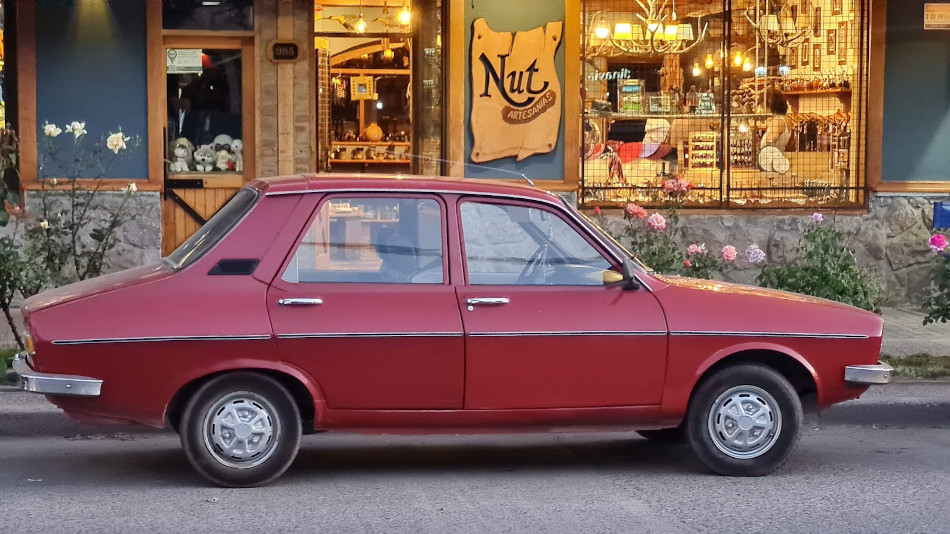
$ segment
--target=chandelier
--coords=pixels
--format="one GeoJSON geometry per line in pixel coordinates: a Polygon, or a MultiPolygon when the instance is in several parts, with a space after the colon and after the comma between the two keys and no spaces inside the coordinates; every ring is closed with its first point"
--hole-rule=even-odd
{"type": "Polygon", "coordinates": [[[708,28],[708,23],[703,24],[702,15],[698,16],[696,24],[697,36],[691,23],[677,20],[675,0],[670,5],[670,0],[636,0],[642,13],[634,13],[636,20],[618,22],[612,29],[608,24],[603,11],[595,12],[590,19],[593,26],[588,52],[589,56],[609,57],[629,55],[658,55],[679,54],[689,51],[705,38],[708,28]]]}
{"type": "Polygon", "coordinates": [[[758,2],[746,9],[745,16],[758,36],[766,45],[787,48],[798,48],[813,32],[808,8],[799,18],[805,20],[804,24],[798,25],[793,18],[786,0],[776,0],[775,4],[770,8],[768,0],[763,13],[758,2]]]}

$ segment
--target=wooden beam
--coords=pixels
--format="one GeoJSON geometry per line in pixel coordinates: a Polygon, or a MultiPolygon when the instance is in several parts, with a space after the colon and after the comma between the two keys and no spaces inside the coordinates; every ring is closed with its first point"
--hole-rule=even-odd
{"type": "Polygon", "coordinates": [[[157,2],[147,2],[146,8],[147,84],[148,108],[147,130],[148,158],[148,181],[163,187],[164,182],[165,155],[164,151],[165,145],[164,133],[167,126],[167,96],[165,78],[164,50],[162,32],[162,5],[157,2]]]}
{"type": "Polygon", "coordinates": [[[583,108],[583,102],[573,83],[581,81],[581,41],[582,31],[580,17],[574,15],[581,12],[580,0],[565,0],[565,31],[562,46],[564,46],[565,69],[564,84],[562,91],[564,98],[564,151],[563,155],[564,167],[564,184],[569,188],[578,189],[580,177],[581,129],[581,119],[583,108]]]}
{"type": "Polygon", "coordinates": [[[36,113],[37,90],[36,77],[36,29],[35,6],[32,2],[19,2],[16,10],[17,22],[17,56],[18,112],[20,143],[20,171],[21,187],[25,189],[37,183],[38,150],[37,152],[38,136],[36,113]]]}
{"type": "Polygon", "coordinates": [[[866,122],[867,126],[865,159],[866,181],[871,191],[886,191],[890,190],[882,184],[883,115],[884,111],[886,28],[887,5],[885,0],[871,0],[870,5],[870,53],[868,63],[868,76],[866,85],[867,105],[866,122]]]}
{"type": "Polygon", "coordinates": [[[447,176],[464,177],[464,164],[465,154],[464,145],[466,136],[465,99],[465,81],[468,77],[465,66],[468,45],[465,41],[465,10],[466,0],[450,0],[448,20],[447,42],[443,44],[443,49],[448,51],[444,69],[447,74],[444,78],[445,86],[444,101],[448,102],[444,130],[446,150],[446,158],[449,162],[446,172],[447,176]]]}

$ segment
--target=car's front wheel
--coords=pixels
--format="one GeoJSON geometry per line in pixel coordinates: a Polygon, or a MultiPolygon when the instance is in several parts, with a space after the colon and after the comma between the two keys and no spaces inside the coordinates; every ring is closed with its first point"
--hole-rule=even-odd
{"type": "Polygon", "coordinates": [[[728,367],[720,370],[703,382],[696,391],[689,405],[686,428],[689,441],[696,454],[703,463],[717,473],[732,476],[760,476],[768,474],[782,466],[790,455],[800,436],[803,419],[802,405],[798,394],[786,378],[771,368],[752,364],[743,364],[728,367]]]}
{"type": "Polygon", "coordinates": [[[192,466],[202,475],[216,484],[228,487],[246,487],[266,484],[281,475],[290,465],[296,456],[302,431],[299,411],[292,397],[283,386],[273,379],[256,373],[242,372],[219,376],[204,384],[192,397],[185,408],[180,427],[180,438],[185,453],[192,466]]]}

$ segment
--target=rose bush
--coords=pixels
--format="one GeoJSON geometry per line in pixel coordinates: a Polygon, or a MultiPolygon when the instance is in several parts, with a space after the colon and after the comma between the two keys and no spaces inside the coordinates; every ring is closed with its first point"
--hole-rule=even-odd
{"type": "Polygon", "coordinates": [[[932,285],[932,295],[925,301],[924,310],[927,314],[923,321],[923,325],[939,322],[946,323],[950,318],[950,258],[947,253],[948,241],[946,236],[942,234],[934,234],[929,240],[928,245],[934,253],[933,267],[931,277],[932,285]]]}

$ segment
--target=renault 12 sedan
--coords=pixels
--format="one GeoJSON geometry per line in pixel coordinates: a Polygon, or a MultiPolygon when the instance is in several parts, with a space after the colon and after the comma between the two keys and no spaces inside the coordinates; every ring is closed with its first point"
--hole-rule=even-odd
{"type": "Polygon", "coordinates": [[[608,428],[634,430],[654,441],[688,440],[699,459],[717,474],[763,476],[784,464],[802,432],[803,409],[817,409],[860,396],[870,385],[889,382],[892,369],[878,362],[883,326],[881,317],[853,307],[795,294],[654,273],[555,195],[524,186],[465,180],[304,175],[255,181],[244,188],[200,230],[163,261],[52,290],[26,300],[23,309],[29,347],[14,363],[25,390],[41,393],[71,416],[88,421],[123,421],[176,430],[190,464],[211,482],[225,486],[255,486],[274,480],[293,463],[302,433],[329,431],[426,433],[608,428]]]}

